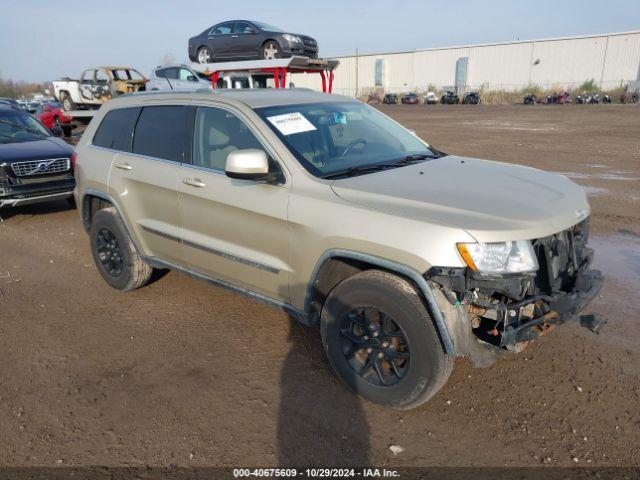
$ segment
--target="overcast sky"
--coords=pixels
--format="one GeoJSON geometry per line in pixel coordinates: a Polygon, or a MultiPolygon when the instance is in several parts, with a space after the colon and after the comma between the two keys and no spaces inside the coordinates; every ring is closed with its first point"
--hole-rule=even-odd
{"type": "Polygon", "coordinates": [[[90,0],[54,2],[50,0],[0,0],[0,77],[40,81],[66,76],[77,77],[84,68],[106,64],[130,65],[147,74],[169,52],[177,62],[187,62],[187,39],[212,25],[224,20],[245,18],[263,21],[293,32],[309,34],[318,40],[322,57],[353,54],[357,47],[361,53],[394,51],[454,45],[626,31],[640,28],[640,0],[536,0],[433,1],[423,0],[317,0],[312,2],[303,0],[241,0],[225,2],[210,0],[156,0],[152,1],[118,0],[98,1],[90,0]]]}

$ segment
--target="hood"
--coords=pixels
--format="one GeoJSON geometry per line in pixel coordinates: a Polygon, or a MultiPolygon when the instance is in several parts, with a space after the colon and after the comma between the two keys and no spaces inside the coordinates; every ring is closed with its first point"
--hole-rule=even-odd
{"type": "Polygon", "coordinates": [[[19,161],[38,160],[52,158],[69,158],[73,152],[73,148],[62,140],[56,137],[48,137],[40,140],[4,144],[0,144],[0,164],[8,164],[19,161]]]}
{"type": "Polygon", "coordinates": [[[570,227],[588,216],[590,209],[584,192],[581,187],[563,176],[528,167],[478,159],[453,156],[447,156],[407,166],[334,181],[331,186],[335,194],[348,202],[374,210],[435,224],[463,229],[478,241],[485,242],[530,239],[546,236],[570,227]]]}
{"type": "Polygon", "coordinates": [[[299,37],[304,41],[306,41],[312,43],[316,43],[316,41],[314,38],[307,35],[301,34],[296,34],[292,34],[299,37]]]}

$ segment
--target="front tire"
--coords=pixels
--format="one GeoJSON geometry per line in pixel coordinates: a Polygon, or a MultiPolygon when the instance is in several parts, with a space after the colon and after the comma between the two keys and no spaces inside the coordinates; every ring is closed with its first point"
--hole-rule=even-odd
{"type": "Polygon", "coordinates": [[[125,227],[114,207],[110,207],[99,211],[93,216],[89,233],[93,258],[96,265],[104,280],[112,287],[120,290],[127,291],[142,287],[148,282],[153,272],[153,268],[142,260],[135,246],[129,237],[125,227]]]}
{"type": "Polygon", "coordinates": [[[323,344],[330,363],[338,375],[351,389],[372,402],[403,410],[417,407],[435,395],[446,382],[453,368],[453,358],[444,352],[435,326],[417,291],[408,281],[395,275],[377,270],[369,270],[350,277],[335,287],[328,297],[322,311],[321,320],[321,331],[323,344]]]}
{"type": "Polygon", "coordinates": [[[276,59],[282,57],[282,51],[280,47],[277,42],[271,40],[264,43],[260,50],[262,59],[276,59]]]}

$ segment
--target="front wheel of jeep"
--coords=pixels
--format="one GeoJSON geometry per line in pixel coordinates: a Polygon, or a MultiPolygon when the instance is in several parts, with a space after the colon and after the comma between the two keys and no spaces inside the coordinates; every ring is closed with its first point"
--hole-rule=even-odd
{"type": "Polygon", "coordinates": [[[114,207],[100,210],[93,216],[89,233],[92,253],[96,265],[104,280],[112,287],[120,290],[127,291],[141,287],[147,284],[153,272],[153,268],[143,261],[127,232],[122,220],[117,213],[114,207]]]}
{"type": "Polygon", "coordinates": [[[321,318],[321,331],[323,344],[330,362],[337,374],[352,390],[373,402],[403,410],[417,407],[435,395],[446,382],[453,368],[454,359],[444,352],[434,322],[413,285],[401,277],[380,270],[367,270],[345,280],[332,290],[323,307],[321,318]]]}

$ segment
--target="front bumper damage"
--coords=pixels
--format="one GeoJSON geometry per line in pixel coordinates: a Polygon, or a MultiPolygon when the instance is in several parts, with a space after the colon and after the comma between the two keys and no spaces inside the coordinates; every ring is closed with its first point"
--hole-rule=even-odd
{"type": "MultiPolygon", "coordinates": [[[[559,325],[572,321],[598,334],[607,319],[597,314],[584,315],[580,312],[597,296],[603,285],[603,276],[599,271],[591,269],[593,251],[587,247],[588,225],[586,220],[571,228],[553,235],[532,241],[540,267],[537,272],[505,275],[484,274],[464,268],[432,267],[425,276],[439,293],[440,302],[445,304],[444,313],[453,332],[458,353],[479,359],[477,342],[495,353],[504,350],[520,352],[533,340],[546,334],[559,325]]],[[[486,358],[473,363],[487,364],[486,358]]]]}

